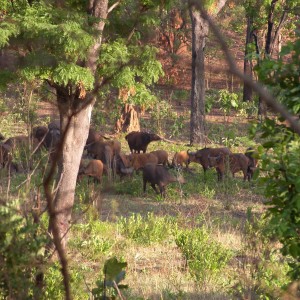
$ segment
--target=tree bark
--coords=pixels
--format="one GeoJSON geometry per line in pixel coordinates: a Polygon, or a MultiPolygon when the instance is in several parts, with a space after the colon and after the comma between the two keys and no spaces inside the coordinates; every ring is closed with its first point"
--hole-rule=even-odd
{"type": "Polygon", "coordinates": [[[70,225],[72,210],[74,203],[75,191],[79,167],[81,158],[88,134],[89,130],[93,103],[88,104],[87,106],[77,112],[69,108],[67,104],[58,98],[58,104],[60,116],[60,122],[62,135],[64,138],[61,154],[58,164],[58,187],[57,192],[53,200],[54,202],[54,214],[55,216],[54,221],[56,222],[59,229],[59,236],[62,242],[63,248],[65,248],[67,241],[67,233],[70,225]]]}
{"type": "MultiPolygon", "coordinates": [[[[208,24],[202,16],[196,5],[199,5],[198,1],[189,0],[189,9],[192,26],[192,73],[191,96],[191,106],[190,129],[190,144],[192,145],[196,143],[205,143],[206,138],[205,125],[205,78],[204,55],[205,43],[209,28],[208,24]]],[[[216,15],[222,8],[225,4],[227,0],[218,0],[213,3],[210,8],[211,8],[212,14],[216,15]]]]}
{"type": "MultiPolygon", "coordinates": [[[[251,61],[248,57],[249,53],[248,49],[249,45],[252,41],[252,32],[253,20],[251,16],[248,16],[247,19],[246,38],[245,48],[244,67],[244,74],[248,76],[252,79],[253,77],[252,69],[252,65],[251,61]]],[[[250,101],[252,98],[252,88],[248,85],[244,83],[243,90],[243,101],[250,101]]]]}
{"type": "Polygon", "coordinates": [[[204,143],[205,139],[205,92],[204,57],[205,39],[208,33],[208,25],[206,21],[201,17],[201,13],[197,10],[190,6],[190,15],[192,23],[192,76],[191,99],[191,111],[190,128],[191,126],[190,135],[190,144],[192,145],[196,143],[204,143]]]}

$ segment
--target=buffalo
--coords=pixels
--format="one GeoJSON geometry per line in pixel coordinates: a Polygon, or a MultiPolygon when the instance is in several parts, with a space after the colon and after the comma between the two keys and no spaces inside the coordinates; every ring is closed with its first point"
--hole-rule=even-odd
{"type": "Polygon", "coordinates": [[[166,195],[165,188],[168,184],[174,182],[185,183],[185,179],[181,176],[177,177],[170,174],[166,167],[162,166],[163,165],[158,165],[151,163],[144,165],[143,172],[143,188],[144,194],[146,191],[146,186],[147,182],[149,182],[154,191],[158,194],[160,193],[161,197],[165,198],[166,195]],[[156,185],[159,187],[159,191],[157,190],[156,185]]]}
{"type": "Polygon", "coordinates": [[[225,173],[228,169],[232,173],[233,177],[236,172],[242,171],[244,176],[244,182],[247,178],[250,182],[250,176],[249,178],[248,172],[249,160],[247,156],[241,153],[236,153],[228,155],[221,154],[218,156],[212,157],[208,156],[210,167],[215,167],[217,171],[218,179],[220,181],[222,180],[225,173]]]}
{"type": "Polygon", "coordinates": [[[156,156],[158,160],[158,164],[163,164],[161,165],[167,166],[167,165],[169,166],[168,156],[168,152],[164,150],[154,150],[156,151],[151,151],[150,153],[155,155],[156,156]]]}
{"type": "Polygon", "coordinates": [[[93,178],[94,180],[94,182],[98,182],[101,183],[103,173],[105,169],[105,167],[102,162],[101,160],[97,160],[93,159],[94,160],[89,160],[87,163],[83,161],[81,161],[81,162],[78,174],[78,180],[82,180],[80,179],[84,176],[88,176],[93,178]]]}
{"type": "Polygon", "coordinates": [[[134,170],[139,171],[137,170],[143,169],[146,164],[151,163],[158,164],[158,160],[157,156],[152,153],[140,153],[142,154],[136,153],[134,153],[130,155],[130,159],[131,165],[132,166],[134,170]]]}
{"type": "Polygon", "coordinates": [[[132,175],[133,171],[133,167],[130,166],[130,162],[127,156],[123,154],[120,153],[115,156],[115,167],[114,169],[115,173],[119,175],[121,179],[125,176],[128,175],[132,175]]]}
{"type": "Polygon", "coordinates": [[[186,168],[189,169],[189,166],[190,162],[197,162],[196,159],[196,152],[182,151],[176,153],[175,154],[172,160],[172,166],[175,167],[180,167],[182,168],[185,163],[186,168]]]}
{"type": "Polygon", "coordinates": [[[202,165],[204,172],[204,173],[210,168],[210,164],[208,158],[210,156],[212,157],[222,155],[228,156],[227,155],[231,154],[231,152],[228,148],[224,147],[225,148],[204,148],[200,150],[197,150],[195,154],[195,162],[196,162],[202,165]]]}
{"type": "Polygon", "coordinates": [[[145,132],[141,132],[133,131],[126,135],[125,138],[128,143],[131,153],[139,153],[141,152],[145,153],[150,142],[154,141],[158,141],[162,139],[158,135],[151,133],[145,132]]]}
{"type": "Polygon", "coordinates": [[[4,144],[0,144],[0,165],[2,168],[6,167],[10,165],[12,161],[11,148],[10,146],[4,144]]]}
{"type": "Polygon", "coordinates": [[[247,156],[249,160],[248,173],[248,177],[251,178],[253,177],[253,174],[255,170],[257,167],[258,162],[256,158],[255,157],[255,152],[253,148],[250,147],[246,149],[245,155],[247,156]]]}
{"type": "Polygon", "coordinates": [[[99,141],[103,141],[103,137],[99,134],[101,133],[96,132],[96,130],[92,128],[90,128],[89,131],[87,141],[86,140],[86,145],[88,145],[99,141]]]}

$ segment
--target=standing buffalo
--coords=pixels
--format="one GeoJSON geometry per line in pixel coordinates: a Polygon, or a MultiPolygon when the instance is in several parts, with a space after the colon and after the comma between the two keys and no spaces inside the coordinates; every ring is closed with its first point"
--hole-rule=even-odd
{"type": "Polygon", "coordinates": [[[171,175],[165,167],[161,165],[158,165],[151,163],[144,165],[143,172],[143,188],[144,194],[146,190],[146,186],[147,182],[149,182],[156,193],[159,194],[158,189],[157,191],[156,185],[158,185],[160,193],[162,197],[165,197],[165,187],[170,183],[174,182],[185,183],[184,177],[180,176],[178,177],[171,175]]]}
{"type": "Polygon", "coordinates": [[[257,155],[252,147],[248,147],[245,153],[249,160],[248,173],[248,177],[251,178],[253,177],[254,171],[255,171],[257,167],[258,161],[255,157],[257,155]]]}
{"type": "Polygon", "coordinates": [[[142,152],[145,153],[150,142],[155,141],[161,140],[161,139],[158,135],[151,133],[145,132],[141,132],[133,131],[126,135],[125,138],[127,141],[131,152],[140,153],[140,151],[144,151],[142,152]]]}
{"type": "Polygon", "coordinates": [[[60,130],[59,126],[56,122],[53,122],[49,123],[48,127],[44,126],[37,126],[32,129],[32,137],[36,138],[47,150],[51,150],[55,149],[58,144],[60,140],[60,130]]]}
{"type": "Polygon", "coordinates": [[[87,137],[86,145],[88,145],[98,141],[103,141],[103,138],[100,133],[95,130],[96,129],[90,128],[89,130],[88,139],[87,137]]]}

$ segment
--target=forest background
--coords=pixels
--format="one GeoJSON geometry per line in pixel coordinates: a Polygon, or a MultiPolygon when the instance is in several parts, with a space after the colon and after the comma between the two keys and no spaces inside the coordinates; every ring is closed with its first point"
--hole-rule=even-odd
{"type": "MultiPolygon", "coordinates": [[[[299,274],[300,245],[299,240],[299,126],[297,118],[299,111],[299,42],[298,29],[299,7],[297,1],[206,1],[202,7],[198,1],[96,1],[81,3],[74,1],[21,1],[13,2],[2,0],[0,44],[2,48],[1,64],[2,116],[1,133],[9,137],[23,133],[29,136],[33,127],[51,121],[36,113],[41,99],[54,104],[59,119],[62,139],[53,163],[40,168],[40,158],[32,171],[12,175],[3,168],[1,186],[3,193],[1,212],[4,221],[1,225],[1,259],[2,279],[1,292],[4,298],[18,299],[31,298],[61,299],[99,297],[105,298],[198,299],[218,299],[250,297],[279,298],[286,291],[296,297],[299,274]],[[79,165],[91,121],[94,127],[106,133],[116,130],[126,149],[124,134],[132,124],[155,131],[164,137],[182,142],[178,145],[165,142],[151,146],[163,148],[173,153],[187,147],[194,150],[209,144],[229,146],[233,152],[244,151],[248,146],[256,147],[261,164],[259,178],[250,183],[230,178],[218,185],[213,171],[205,178],[201,169],[195,166],[195,175],[185,174],[188,183],[179,189],[170,187],[169,198],[163,201],[154,196],[146,199],[141,192],[141,178],[138,174],[125,182],[107,182],[91,188],[86,181],[76,184],[79,165]],[[118,283],[124,280],[127,260],[127,286],[118,283]],[[251,118],[250,137],[246,136],[251,118]],[[211,17],[215,17],[218,27],[214,26],[211,17]],[[96,210],[92,205],[93,201],[99,203],[96,210]],[[134,114],[134,119],[122,122],[134,114]],[[232,59],[226,45],[234,54],[232,59]],[[165,278],[159,285],[157,278],[165,278]],[[164,263],[166,255],[171,259],[164,263]],[[221,112],[222,118],[215,117],[221,112]]],[[[28,155],[16,154],[15,159],[29,161],[30,151],[28,155]]]]}

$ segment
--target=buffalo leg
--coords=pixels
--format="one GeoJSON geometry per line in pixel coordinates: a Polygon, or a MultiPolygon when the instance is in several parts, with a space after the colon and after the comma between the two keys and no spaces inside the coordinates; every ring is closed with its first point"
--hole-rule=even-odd
{"type": "Polygon", "coordinates": [[[157,194],[159,194],[159,192],[156,187],[154,183],[152,183],[151,186],[156,193],[157,194]]]}
{"type": "Polygon", "coordinates": [[[146,191],[146,186],[147,182],[144,178],[143,183],[143,190],[145,194],[146,191]]]}

